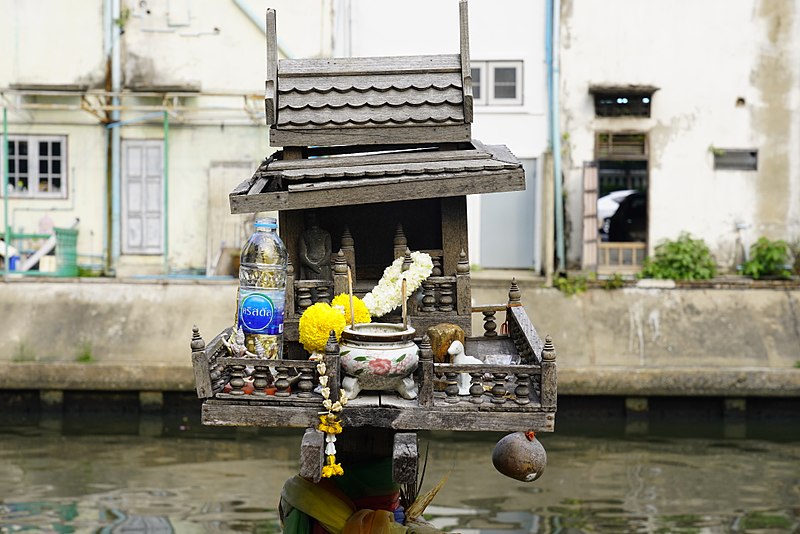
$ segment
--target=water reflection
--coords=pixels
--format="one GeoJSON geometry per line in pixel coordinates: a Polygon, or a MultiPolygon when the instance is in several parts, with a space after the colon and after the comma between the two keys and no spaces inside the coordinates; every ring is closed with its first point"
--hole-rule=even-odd
{"type": "MultiPolygon", "coordinates": [[[[800,443],[736,439],[652,438],[599,437],[558,434],[540,437],[548,452],[548,466],[541,480],[529,485],[501,477],[491,466],[491,451],[499,435],[434,433],[422,436],[429,449],[427,488],[449,472],[449,479],[426,516],[441,529],[466,533],[631,532],[718,532],[741,531],[776,532],[800,530],[800,443]]],[[[276,504],[283,481],[297,472],[300,432],[265,433],[233,429],[206,429],[164,422],[159,435],[149,435],[67,433],[35,426],[0,429],[0,532],[279,532],[276,504]]]]}

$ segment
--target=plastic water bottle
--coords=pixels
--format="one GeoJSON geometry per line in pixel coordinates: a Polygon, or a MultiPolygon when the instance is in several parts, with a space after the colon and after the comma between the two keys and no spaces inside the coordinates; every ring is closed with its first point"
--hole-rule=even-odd
{"type": "Polygon", "coordinates": [[[277,222],[275,218],[258,218],[255,223],[255,231],[244,245],[241,252],[239,275],[238,326],[242,328],[248,350],[252,353],[264,358],[277,359],[282,357],[287,259],[286,247],[276,232],[277,222]]]}

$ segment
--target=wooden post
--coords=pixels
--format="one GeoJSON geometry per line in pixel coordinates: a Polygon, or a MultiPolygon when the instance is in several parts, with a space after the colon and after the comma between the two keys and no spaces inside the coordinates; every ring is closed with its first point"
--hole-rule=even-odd
{"type": "Polygon", "coordinates": [[[333,269],[333,288],[334,296],[347,293],[348,291],[348,279],[347,275],[348,269],[348,264],[345,255],[341,249],[335,257],[333,269]]]}
{"type": "Polygon", "coordinates": [[[287,264],[287,272],[285,296],[285,305],[284,307],[285,319],[293,319],[297,317],[295,306],[295,280],[294,267],[290,259],[287,264]]]}
{"type": "Polygon", "coordinates": [[[195,324],[192,328],[193,333],[191,343],[192,355],[192,359],[196,388],[198,398],[209,398],[213,396],[213,391],[211,383],[210,370],[209,364],[205,348],[205,342],[200,336],[198,327],[195,324]]]}
{"type": "Polygon", "coordinates": [[[401,223],[398,223],[396,227],[395,234],[393,240],[393,258],[403,257],[408,247],[407,239],[404,233],[403,227],[401,223]]]}
{"type": "Polygon", "coordinates": [[[551,337],[547,334],[542,354],[541,400],[542,407],[548,410],[555,410],[557,403],[557,382],[556,359],[556,352],[551,337]]]}
{"type": "Polygon", "coordinates": [[[347,264],[350,268],[353,282],[357,283],[356,262],[356,256],[354,240],[348,226],[345,225],[343,231],[341,241],[341,251],[344,255],[347,264]]]}
{"type": "Polygon", "coordinates": [[[473,98],[469,43],[469,31],[468,4],[467,0],[461,0],[459,5],[460,49],[460,53],[462,76],[462,85],[464,94],[464,98],[463,102],[465,122],[470,124],[473,119],[473,98]]]}
{"type": "Polygon", "coordinates": [[[277,88],[277,67],[278,63],[277,50],[276,13],[274,9],[269,8],[266,12],[266,56],[267,60],[266,71],[266,86],[265,101],[266,123],[269,127],[276,124],[277,120],[278,93],[277,88]]]}
{"type": "MultiPolygon", "coordinates": [[[[456,269],[456,309],[458,315],[467,316],[471,316],[471,288],[470,267],[465,251],[462,249],[459,254],[459,260],[456,269]]],[[[471,328],[465,332],[467,336],[471,336],[471,328]]]]}
{"type": "Polygon", "coordinates": [[[324,360],[326,367],[326,376],[328,376],[328,386],[330,389],[330,399],[333,403],[339,400],[340,380],[340,347],[336,340],[335,332],[332,329],[325,347],[325,355],[324,360]]]}
{"type": "Polygon", "coordinates": [[[433,406],[433,401],[434,362],[433,353],[429,337],[425,334],[420,345],[419,368],[419,402],[420,406],[433,406]]]}
{"type": "Polygon", "coordinates": [[[457,265],[462,249],[468,256],[468,240],[466,196],[441,198],[442,234],[443,258],[442,270],[444,276],[452,276],[457,270],[457,265]]]}

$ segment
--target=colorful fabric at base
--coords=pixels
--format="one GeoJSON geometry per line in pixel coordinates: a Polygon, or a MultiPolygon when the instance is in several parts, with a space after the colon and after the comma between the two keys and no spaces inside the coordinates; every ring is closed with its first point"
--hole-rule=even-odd
{"type": "Polygon", "coordinates": [[[311,534],[313,529],[310,519],[316,521],[330,534],[404,534],[408,531],[404,526],[394,521],[394,513],[384,510],[357,510],[354,504],[329,481],[324,480],[317,484],[312,483],[296,475],[286,481],[281,494],[281,508],[286,514],[283,520],[284,534],[311,534]]]}

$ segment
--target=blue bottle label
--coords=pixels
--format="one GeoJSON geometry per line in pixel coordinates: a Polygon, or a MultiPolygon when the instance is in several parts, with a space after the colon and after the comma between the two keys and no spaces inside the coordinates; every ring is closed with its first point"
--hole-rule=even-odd
{"type": "Polygon", "coordinates": [[[239,325],[245,334],[255,334],[278,335],[283,333],[284,319],[284,308],[285,296],[283,290],[254,290],[240,289],[238,312],[239,325]]]}

